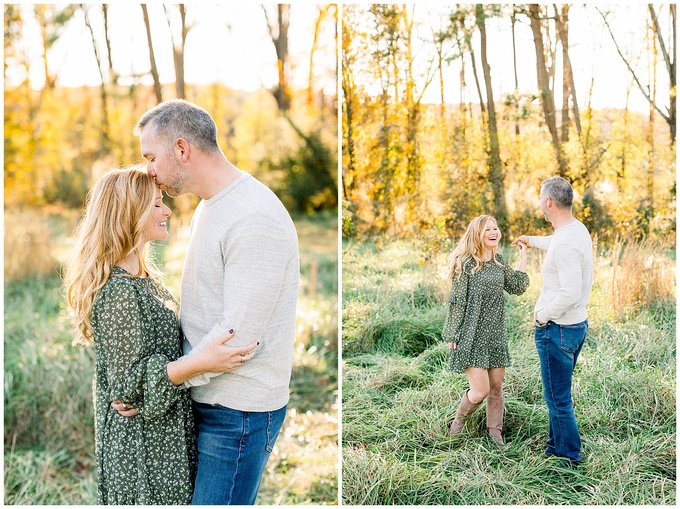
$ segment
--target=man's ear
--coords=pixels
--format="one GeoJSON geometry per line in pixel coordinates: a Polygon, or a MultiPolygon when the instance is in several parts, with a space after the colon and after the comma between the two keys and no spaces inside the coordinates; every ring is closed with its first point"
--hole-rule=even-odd
{"type": "Polygon", "coordinates": [[[180,138],[176,140],[175,146],[175,150],[182,163],[183,161],[185,164],[188,160],[190,152],[190,145],[184,138],[180,138]]]}

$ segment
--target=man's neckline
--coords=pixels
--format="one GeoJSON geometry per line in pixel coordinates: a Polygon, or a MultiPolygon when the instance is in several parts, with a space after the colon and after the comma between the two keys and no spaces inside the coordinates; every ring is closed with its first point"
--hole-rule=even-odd
{"type": "Polygon", "coordinates": [[[556,232],[564,228],[572,225],[576,223],[577,221],[578,220],[574,217],[571,218],[573,219],[569,222],[555,229],[555,233],[556,232]]]}
{"type": "Polygon", "coordinates": [[[217,193],[209,199],[203,199],[204,205],[210,205],[220,199],[229,192],[240,183],[247,178],[251,177],[251,175],[243,170],[239,170],[241,173],[238,178],[230,183],[224,188],[217,193]]]}

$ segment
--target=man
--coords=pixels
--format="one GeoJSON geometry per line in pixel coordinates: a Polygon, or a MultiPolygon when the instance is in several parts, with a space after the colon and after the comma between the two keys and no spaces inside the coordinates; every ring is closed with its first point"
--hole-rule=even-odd
{"type": "Polygon", "coordinates": [[[522,235],[513,241],[514,245],[521,242],[547,251],[542,270],[543,286],[534,310],[535,340],[540,362],[544,397],[549,411],[549,435],[545,455],[563,458],[570,465],[577,465],[582,461],[580,436],[576,422],[571,395],[572,375],[588,329],[588,318],[586,307],[592,286],[593,270],[592,241],[587,228],[572,216],[573,188],[563,177],[552,177],[543,181],[539,197],[540,207],[546,218],[553,226],[555,231],[553,235],[544,237],[522,235]]]}
{"type": "Polygon", "coordinates": [[[189,363],[175,362],[167,367],[170,381],[182,380],[191,390],[198,434],[199,465],[192,504],[198,505],[254,505],[263,471],[285,417],[293,358],[296,306],[299,282],[299,256],[296,230],[290,216],[274,193],[261,183],[229,162],[218,146],[216,123],[205,110],[184,100],[171,100],[160,104],[143,115],[134,130],[140,137],[141,152],[147,163],[147,171],[170,197],[192,192],[202,198],[193,216],[189,243],[181,281],[181,325],[185,336],[183,360],[189,359],[211,342],[236,331],[228,346],[239,346],[259,342],[255,356],[242,355],[242,366],[227,373],[207,373],[196,375],[189,363]]]}

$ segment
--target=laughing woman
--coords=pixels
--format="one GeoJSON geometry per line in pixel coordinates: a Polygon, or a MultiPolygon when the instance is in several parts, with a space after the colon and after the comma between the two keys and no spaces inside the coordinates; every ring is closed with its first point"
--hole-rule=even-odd
{"type": "Polygon", "coordinates": [[[214,341],[200,354],[181,358],[181,332],[179,327],[177,302],[165,288],[160,274],[148,256],[147,243],[168,238],[166,222],[171,210],[162,203],[162,195],[151,177],[141,167],[110,171],[100,178],[89,193],[86,211],[77,231],[73,254],[65,273],[65,285],[76,328],[76,343],[94,345],[96,358],[94,388],[95,435],[98,481],[97,500],[99,504],[187,504],[191,501],[196,469],[196,453],[192,407],[189,393],[182,383],[192,376],[205,372],[225,372],[236,368],[254,355],[256,343],[240,347],[229,347],[223,344],[234,334],[214,341]],[[122,402],[128,410],[128,417],[123,417],[111,405],[116,401],[122,402]]]}
{"type": "Polygon", "coordinates": [[[448,278],[451,283],[451,291],[448,300],[449,308],[442,336],[450,348],[449,369],[466,374],[470,387],[463,396],[454,419],[450,424],[449,433],[453,437],[462,433],[466,419],[473,414],[483,401],[487,399],[487,432],[496,443],[503,445],[502,431],[504,404],[502,388],[506,367],[510,365],[504,291],[518,295],[524,293],[530,283],[526,271],[526,246],[519,243],[520,263],[517,271],[513,270],[497,251],[501,233],[494,218],[486,214],[472,219],[458,245],[450,256],[448,278]]]}

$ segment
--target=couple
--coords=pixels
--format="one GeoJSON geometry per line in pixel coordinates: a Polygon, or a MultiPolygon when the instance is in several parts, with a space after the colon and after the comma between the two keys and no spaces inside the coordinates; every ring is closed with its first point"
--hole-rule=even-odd
{"type": "Polygon", "coordinates": [[[571,393],[572,375],[588,329],[586,306],[592,286],[593,274],[592,242],[587,228],[572,216],[573,188],[563,177],[551,177],[542,182],[539,198],[541,210],[556,231],[548,237],[520,236],[511,243],[521,249],[518,271],[513,270],[497,251],[500,234],[496,221],[489,216],[480,216],[472,221],[450,259],[448,277],[452,284],[448,300],[449,309],[442,336],[450,348],[449,369],[466,374],[470,387],[463,396],[449,430],[451,436],[460,436],[466,421],[486,399],[488,433],[497,444],[503,445],[502,431],[504,408],[502,387],[506,367],[510,365],[507,336],[504,291],[518,295],[524,293],[530,283],[526,270],[526,249],[531,246],[547,251],[542,270],[543,286],[534,310],[535,342],[540,362],[543,390],[549,413],[549,434],[545,455],[561,458],[570,466],[581,463],[581,443],[573,408],[571,393]]]}
{"type": "Polygon", "coordinates": [[[254,178],[230,164],[218,146],[216,123],[205,110],[184,100],[170,100],[146,112],[135,127],[147,166],[109,171],[90,190],[85,215],[80,224],[65,279],[68,301],[73,310],[77,342],[95,345],[96,359],[94,388],[95,430],[99,504],[197,504],[203,505],[254,504],[264,469],[285,417],[292,365],[299,272],[297,233],[289,215],[275,194],[254,178]],[[164,288],[161,274],[150,259],[147,243],[168,238],[166,222],[171,210],[162,202],[161,188],[171,197],[190,192],[202,198],[194,214],[181,284],[181,314],[173,296],[164,288]]]}

